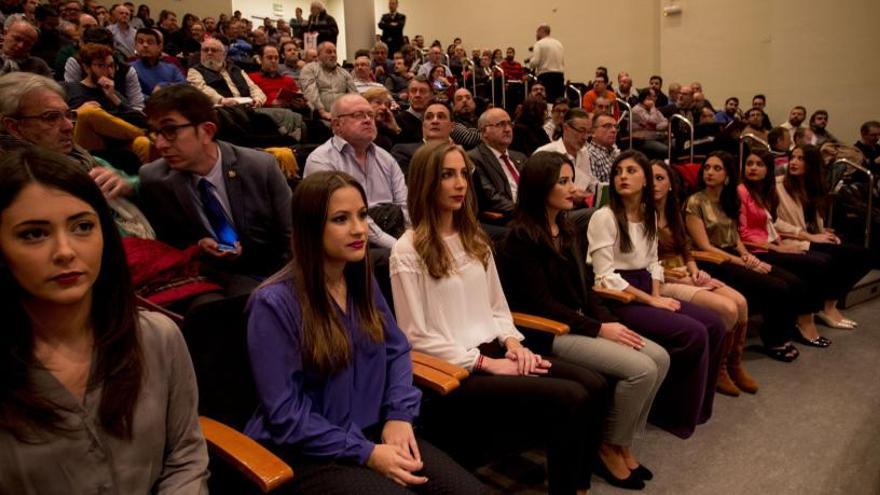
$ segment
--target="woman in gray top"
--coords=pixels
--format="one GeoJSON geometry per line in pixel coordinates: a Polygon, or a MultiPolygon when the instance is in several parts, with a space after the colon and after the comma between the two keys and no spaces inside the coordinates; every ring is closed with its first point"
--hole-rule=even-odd
{"type": "Polygon", "coordinates": [[[61,155],[35,149],[13,151],[0,158],[0,297],[0,317],[4,321],[0,339],[0,493],[98,493],[131,494],[162,493],[193,494],[206,492],[208,457],[197,414],[197,391],[192,365],[183,339],[171,321],[161,315],[137,311],[122,245],[109,209],[95,181],[61,155]]]}

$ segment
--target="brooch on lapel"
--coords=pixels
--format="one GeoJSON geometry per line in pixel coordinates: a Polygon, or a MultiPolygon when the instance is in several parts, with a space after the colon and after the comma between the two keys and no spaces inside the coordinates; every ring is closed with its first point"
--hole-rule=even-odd
{"type": "Polygon", "coordinates": [[[228,178],[233,179],[237,177],[237,172],[236,174],[235,170],[229,170],[227,173],[228,178]]]}

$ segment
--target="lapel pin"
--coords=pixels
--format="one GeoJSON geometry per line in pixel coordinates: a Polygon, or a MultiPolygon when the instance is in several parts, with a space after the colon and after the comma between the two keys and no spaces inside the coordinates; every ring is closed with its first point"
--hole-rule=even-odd
{"type": "Polygon", "coordinates": [[[231,179],[237,178],[236,177],[237,175],[235,171],[234,170],[230,170],[227,172],[227,176],[231,179]]]}

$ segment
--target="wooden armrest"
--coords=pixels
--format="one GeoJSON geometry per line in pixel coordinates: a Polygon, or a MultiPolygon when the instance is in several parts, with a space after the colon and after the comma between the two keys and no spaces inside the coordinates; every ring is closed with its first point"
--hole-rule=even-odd
{"type": "Polygon", "coordinates": [[[491,221],[499,221],[504,219],[504,215],[501,213],[493,211],[483,211],[479,213],[480,218],[491,221]]]}
{"type": "Polygon", "coordinates": [[[597,286],[593,286],[593,291],[602,298],[609,299],[624,303],[629,303],[635,300],[635,296],[626,292],[606,288],[597,286]]]}
{"type": "Polygon", "coordinates": [[[215,420],[202,416],[199,420],[210,451],[222,459],[256,484],[263,493],[267,493],[293,479],[294,473],[291,467],[260,444],[236,430],[215,420]]]}
{"type": "Polygon", "coordinates": [[[664,275],[666,279],[678,279],[685,278],[686,274],[679,270],[671,269],[664,269],[664,275]]]}
{"type": "Polygon", "coordinates": [[[446,395],[458,388],[460,385],[460,381],[452,376],[427,365],[413,361],[413,375],[416,385],[433,390],[441,395],[446,395]]]}
{"type": "Polygon", "coordinates": [[[469,372],[465,369],[447,362],[441,359],[416,351],[411,351],[412,362],[420,364],[432,368],[449,375],[458,380],[463,380],[469,376],[469,372]]]}
{"type": "Polygon", "coordinates": [[[697,261],[706,262],[714,264],[722,264],[728,262],[730,258],[730,255],[723,255],[718,253],[706,251],[695,250],[690,253],[693,259],[697,261]]]}
{"type": "Polygon", "coordinates": [[[160,313],[168,317],[178,325],[178,327],[182,327],[184,319],[183,315],[171,311],[150,301],[142,296],[136,295],[136,301],[137,305],[148,310],[160,313]]]}
{"type": "Polygon", "coordinates": [[[555,336],[563,335],[569,333],[570,329],[568,325],[557,321],[533,315],[523,313],[513,312],[512,315],[514,323],[517,326],[533,330],[545,332],[555,336]]]}

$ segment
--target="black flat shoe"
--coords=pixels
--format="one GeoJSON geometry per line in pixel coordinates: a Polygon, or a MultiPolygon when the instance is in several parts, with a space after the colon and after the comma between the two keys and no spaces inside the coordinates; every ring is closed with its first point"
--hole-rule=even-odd
{"type": "Polygon", "coordinates": [[[792,344],[788,344],[781,348],[765,348],[764,350],[768,357],[783,362],[791,362],[798,358],[799,354],[792,344]]]}
{"type": "Polygon", "coordinates": [[[614,476],[601,460],[597,460],[594,473],[604,479],[609,484],[615,487],[633,490],[641,490],[645,488],[645,484],[643,480],[636,475],[634,471],[625,479],[620,479],[614,476]]]}
{"type": "Polygon", "coordinates": [[[641,479],[645,481],[652,480],[654,476],[652,472],[645,466],[640,464],[638,467],[632,470],[632,473],[637,476],[641,479]]]}
{"type": "Polygon", "coordinates": [[[809,339],[800,334],[795,335],[795,340],[799,343],[808,346],[820,348],[825,348],[831,345],[832,341],[826,337],[820,336],[815,339],[809,339]]]}

